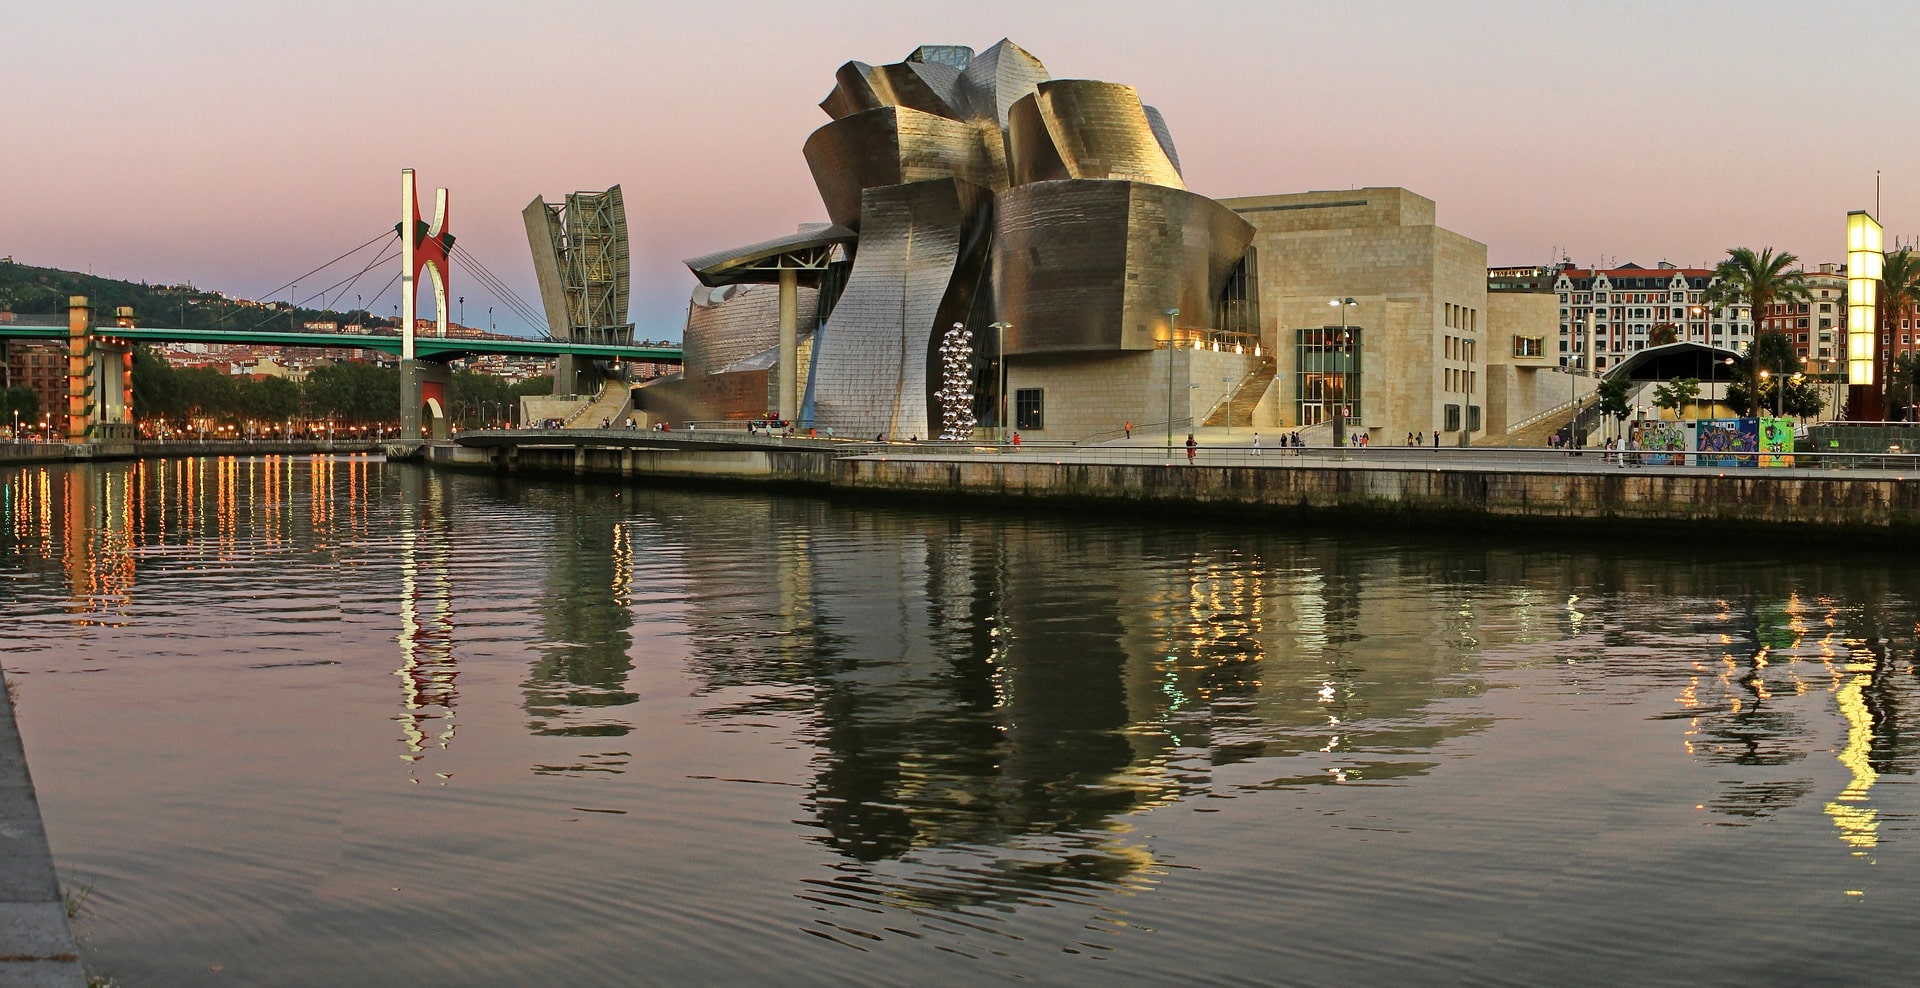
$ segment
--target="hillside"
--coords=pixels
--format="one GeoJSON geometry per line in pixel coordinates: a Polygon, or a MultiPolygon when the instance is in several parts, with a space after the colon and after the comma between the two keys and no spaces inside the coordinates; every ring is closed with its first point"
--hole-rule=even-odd
{"type": "Polygon", "coordinates": [[[131,306],[141,326],[201,329],[295,328],[312,321],[392,326],[394,321],[361,311],[345,312],[305,308],[289,311],[285,302],[263,304],[232,300],[216,292],[193,289],[189,286],[157,285],[100,277],[78,272],[0,261],[0,310],[24,314],[57,314],[65,311],[69,296],[86,295],[97,311],[109,313],[118,306],[131,306]]]}

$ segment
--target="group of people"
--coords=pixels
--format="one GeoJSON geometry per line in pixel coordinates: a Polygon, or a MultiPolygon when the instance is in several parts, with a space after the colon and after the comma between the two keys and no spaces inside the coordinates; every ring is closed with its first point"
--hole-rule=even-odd
{"type": "MultiPolygon", "coordinates": [[[[1409,447],[1422,447],[1426,445],[1426,433],[1423,431],[1415,433],[1409,433],[1405,444],[1409,447]]],[[[1433,448],[1439,449],[1441,438],[1437,429],[1432,438],[1433,448]]]]}

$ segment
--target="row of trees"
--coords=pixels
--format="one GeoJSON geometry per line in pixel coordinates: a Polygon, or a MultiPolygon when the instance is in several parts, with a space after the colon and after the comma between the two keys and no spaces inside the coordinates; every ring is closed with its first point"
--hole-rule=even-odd
{"type": "MultiPolygon", "coordinates": [[[[350,362],[316,367],[301,381],[272,377],[257,380],[226,374],[212,368],[176,369],[146,347],[137,347],[134,364],[134,410],[144,422],[162,422],[179,430],[201,425],[244,426],[248,424],[326,421],[364,425],[395,421],[400,380],[398,369],[367,363],[350,362]]],[[[550,393],[551,377],[540,377],[514,385],[497,376],[460,370],[453,375],[448,397],[448,413],[457,425],[504,424],[516,419],[519,395],[550,393]]]]}
{"type": "MultiPolygon", "coordinates": [[[[1709,306],[1748,305],[1757,327],[1768,305],[1776,303],[1809,302],[1810,296],[1804,273],[1796,267],[1799,259],[1790,252],[1774,253],[1771,247],[1756,252],[1748,248],[1733,248],[1715,270],[1715,282],[1705,295],[1709,306]]],[[[1792,405],[1798,385],[1816,392],[1811,385],[1792,380],[1804,370],[1793,343],[1782,333],[1760,333],[1750,346],[1745,361],[1752,365],[1736,385],[1744,388],[1743,398],[1756,400],[1760,407],[1773,405],[1769,395],[1785,381],[1786,392],[1778,396],[1784,405],[1792,405]]],[[[1920,254],[1904,249],[1885,255],[1880,284],[1876,333],[1882,340],[1891,336],[1896,321],[1920,301],[1920,254]]],[[[1920,403],[1920,364],[1909,354],[1883,365],[1878,357],[1883,345],[1876,339],[1873,349],[1884,409],[1908,409],[1920,403]]],[[[1728,389],[1730,403],[1735,391],[1728,389]]]]}

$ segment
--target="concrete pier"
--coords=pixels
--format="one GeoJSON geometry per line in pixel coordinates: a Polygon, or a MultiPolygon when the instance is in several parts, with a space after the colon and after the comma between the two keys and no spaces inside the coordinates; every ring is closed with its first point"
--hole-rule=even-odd
{"type": "Polygon", "coordinates": [[[51,986],[83,988],[86,981],[68,921],[64,897],[55,871],[32,780],[30,776],[9,690],[5,704],[0,704],[0,988],[51,986]]]}

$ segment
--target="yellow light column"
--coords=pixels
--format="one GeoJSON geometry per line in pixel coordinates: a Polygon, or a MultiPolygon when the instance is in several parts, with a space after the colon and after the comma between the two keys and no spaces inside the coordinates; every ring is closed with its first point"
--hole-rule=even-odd
{"type": "Polygon", "coordinates": [[[1847,330],[1848,378],[1849,385],[1875,385],[1875,360],[1878,291],[1884,263],[1882,227],[1872,215],[1863,210],[1848,213],[1848,307],[1847,330]]]}

